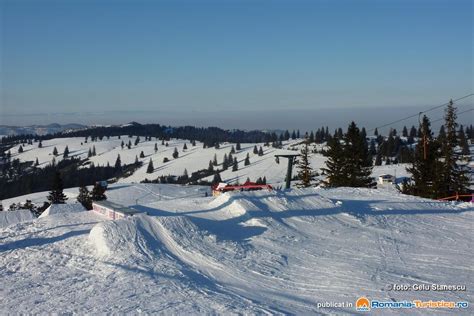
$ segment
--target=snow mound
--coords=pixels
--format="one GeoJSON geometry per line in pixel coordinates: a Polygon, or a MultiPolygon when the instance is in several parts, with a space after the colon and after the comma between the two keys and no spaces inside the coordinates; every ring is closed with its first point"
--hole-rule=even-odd
{"type": "Polygon", "coordinates": [[[52,215],[65,213],[78,212],[85,211],[85,208],[80,204],[77,203],[73,204],[53,204],[48,207],[39,217],[39,218],[43,218],[52,215]]]}
{"type": "Polygon", "coordinates": [[[14,211],[6,211],[0,212],[0,228],[2,228],[22,222],[31,220],[35,219],[34,215],[28,210],[18,210],[14,211]]]}
{"type": "Polygon", "coordinates": [[[137,259],[143,259],[157,257],[161,256],[163,247],[160,241],[160,229],[162,228],[157,225],[156,220],[146,215],[139,215],[119,220],[102,222],[94,226],[91,230],[89,235],[89,239],[96,249],[98,257],[108,257],[113,256],[119,259],[135,257],[137,259]]]}

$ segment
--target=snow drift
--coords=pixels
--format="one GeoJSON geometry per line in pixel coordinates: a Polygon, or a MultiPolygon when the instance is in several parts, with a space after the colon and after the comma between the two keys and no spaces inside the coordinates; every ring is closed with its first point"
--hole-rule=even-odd
{"type": "Polygon", "coordinates": [[[14,224],[35,219],[35,216],[28,210],[17,210],[15,211],[4,211],[0,212],[0,228],[6,227],[14,224]]]}
{"type": "Polygon", "coordinates": [[[38,218],[42,218],[53,215],[65,213],[79,212],[86,211],[86,209],[80,204],[77,203],[73,204],[51,204],[38,218]]]}

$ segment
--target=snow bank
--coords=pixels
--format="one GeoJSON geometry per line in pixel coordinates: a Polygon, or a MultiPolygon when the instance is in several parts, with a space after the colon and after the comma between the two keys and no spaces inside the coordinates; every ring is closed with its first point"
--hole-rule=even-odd
{"type": "Polygon", "coordinates": [[[17,210],[15,211],[6,211],[0,212],[0,228],[2,228],[18,223],[35,219],[34,215],[28,210],[17,210]]]}
{"type": "Polygon", "coordinates": [[[146,215],[139,215],[119,220],[102,222],[94,226],[91,230],[89,236],[89,240],[96,250],[98,257],[108,257],[113,256],[119,259],[132,257],[144,259],[160,256],[162,247],[159,240],[160,228],[157,224],[156,220],[146,215]]]}
{"type": "Polygon", "coordinates": [[[47,216],[64,213],[77,212],[85,211],[85,208],[80,204],[77,203],[73,204],[53,204],[48,207],[39,217],[39,218],[43,218],[47,216]]]}

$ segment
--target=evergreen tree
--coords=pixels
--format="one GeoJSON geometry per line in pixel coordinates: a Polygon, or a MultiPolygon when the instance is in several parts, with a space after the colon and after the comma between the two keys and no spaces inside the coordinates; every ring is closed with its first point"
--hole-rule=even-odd
{"type": "Polygon", "coordinates": [[[294,129],[291,136],[292,140],[295,140],[297,137],[294,129]]]}
{"type": "Polygon", "coordinates": [[[258,149],[256,144],[253,149],[253,154],[258,154],[258,149]]]}
{"type": "Polygon", "coordinates": [[[464,131],[463,126],[461,125],[458,132],[458,141],[459,145],[461,148],[461,154],[465,156],[469,156],[470,154],[469,144],[468,144],[465,132],[464,131]]]}
{"type": "Polygon", "coordinates": [[[148,173],[153,173],[154,169],[153,163],[151,157],[146,171],[148,173]]]}
{"type": "Polygon", "coordinates": [[[236,152],[234,146],[232,145],[230,153],[233,154],[237,153],[236,152]]]}
{"type": "Polygon", "coordinates": [[[145,156],[143,151],[141,151],[140,154],[140,158],[145,158],[145,156]]]}
{"type": "Polygon", "coordinates": [[[66,146],[63,153],[63,158],[67,158],[68,157],[70,152],[69,153],[69,149],[68,146],[66,146]]]}
{"type": "Polygon", "coordinates": [[[228,168],[229,162],[227,154],[224,154],[222,166],[223,166],[223,170],[227,170],[228,168]]]}
{"type": "Polygon", "coordinates": [[[93,145],[92,152],[92,156],[96,156],[96,150],[95,145],[93,145]]]}
{"type": "Polygon", "coordinates": [[[51,204],[64,204],[67,199],[63,192],[63,185],[60,173],[56,172],[53,178],[52,187],[52,189],[49,194],[47,198],[51,204]]]}
{"type": "Polygon", "coordinates": [[[239,142],[237,142],[236,146],[236,150],[240,151],[241,149],[241,143],[239,142]]]}
{"type": "Polygon", "coordinates": [[[216,142],[215,145],[215,149],[219,149],[220,147],[220,146],[219,142],[216,142]]]}
{"type": "Polygon", "coordinates": [[[135,158],[135,160],[134,165],[137,166],[140,164],[138,157],[137,155],[135,158]]]}
{"type": "Polygon", "coordinates": [[[128,149],[131,149],[131,145],[132,147],[131,142],[129,139],[127,146],[128,149]]]}
{"type": "Polygon", "coordinates": [[[232,171],[237,171],[238,169],[238,163],[237,158],[234,158],[233,162],[232,171]]]}
{"type": "Polygon", "coordinates": [[[90,195],[92,201],[97,201],[106,200],[105,189],[100,183],[96,183],[94,186],[92,191],[90,195]]]}
{"type": "Polygon", "coordinates": [[[372,169],[372,162],[369,154],[366,140],[353,121],[349,126],[348,130],[344,137],[344,143],[343,151],[344,149],[346,163],[345,167],[348,178],[348,186],[355,187],[368,187],[372,184],[372,180],[370,177],[372,169]]]}
{"type": "Polygon", "coordinates": [[[37,156],[36,158],[34,166],[35,166],[35,167],[39,165],[39,162],[37,156]]]}
{"type": "Polygon", "coordinates": [[[218,166],[217,156],[215,153],[212,163],[214,166],[218,166]]]}
{"type": "Polygon", "coordinates": [[[137,146],[138,145],[140,141],[140,137],[138,135],[135,140],[134,145],[137,146]]]}
{"type": "Polygon", "coordinates": [[[337,136],[337,132],[327,143],[328,148],[324,153],[327,158],[326,167],[321,170],[326,174],[325,185],[331,187],[337,187],[344,186],[348,183],[347,175],[344,168],[345,166],[345,155],[341,141],[337,136]]]}
{"type": "Polygon", "coordinates": [[[300,155],[297,162],[297,167],[298,171],[297,175],[300,182],[297,187],[310,187],[311,183],[314,179],[314,175],[309,161],[309,139],[307,138],[304,143],[304,146],[301,148],[300,155]]]}
{"type": "Polygon", "coordinates": [[[176,159],[180,156],[179,155],[177,148],[175,146],[174,151],[172,155],[174,159],[176,159]]]}
{"type": "Polygon", "coordinates": [[[186,143],[184,143],[183,147],[183,151],[184,151],[188,149],[186,143]]]}
{"type": "Polygon", "coordinates": [[[24,151],[23,147],[21,146],[23,145],[20,145],[18,151],[18,153],[23,153],[24,151]]]}
{"type": "Polygon", "coordinates": [[[424,115],[419,129],[424,136],[418,143],[415,149],[412,165],[406,169],[411,175],[412,183],[404,183],[403,189],[404,193],[430,198],[436,198],[438,192],[439,180],[436,179],[441,167],[438,162],[438,155],[439,144],[433,139],[431,129],[431,124],[427,116],[424,115]]]}
{"type": "Polygon", "coordinates": [[[58,151],[56,147],[54,147],[53,150],[52,154],[55,156],[59,155],[58,154],[58,151]]]}
{"type": "Polygon", "coordinates": [[[121,161],[120,154],[118,154],[116,160],[115,165],[115,169],[121,169],[122,165],[121,167],[121,161]]]}
{"type": "Polygon", "coordinates": [[[378,136],[379,135],[377,127],[376,129],[375,127],[374,136],[378,136]]]}
{"type": "Polygon", "coordinates": [[[404,126],[402,132],[402,136],[404,137],[408,137],[408,130],[406,126],[404,126]]]}
{"type": "Polygon", "coordinates": [[[213,178],[212,183],[212,185],[215,185],[221,183],[222,181],[221,177],[219,173],[216,173],[213,178]]]}
{"type": "Polygon", "coordinates": [[[382,164],[382,156],[379,152],[376,156],[376,158],[374,164],[376,166],[381,166],[382,164]]]}
{"type": "Polygon", "coordinates": [[[260,146],[258,153],[258,156],[263,156],[264,155],[263,148],[260,146]]]}
{"type": "Polygon", "coordinates": [[[90,193],[86,186],[81,186],[79,189],[79,193],[77,197],[77,201],[83,205],[87,210],[91,210],[92,208],[92,201],[90,193]]]}
{"type": "Polygon", "coordinates": [[[209,172],[213,172],[214,170],[214,166],[212,161],[209,161],[208,170],[209,172]]]}
{"type": "Polygon", "coordinates": [[[247,153],[244,163],[245,167],[246,166],[250,165],[250,160],[249,153],[247,153]]]}
{"type": "Polygon", "coordinates": [[[444,140],[441,144],[442,165],[442,169],[440,173],[440,192],[441,197],[445,197],[453,195],[457,193],[465,193],[469,192],[469,187],[468,168],[459,164],[458,161],[460,157],[456,151],[456,147],[458,144],[458,140],[456,135],[457,121],[456,123],[457,115],[457,109],[451,100],[445,111],[445,122],[446,136],[444,140]]]}
{"type": "Polygon", "coordinates": [[[121,148],[123,149],[125,144],[124,143],[123,139],[121,142],[121,148]]]}
{"type": "Polygon", "coordinates": [[[43,147],[42,142],[40,139],[38,146],[38,148],[42,148],[43,147]]]}
{"type": "Polygon", "coordinates": [[[154,147],[154,151],[156,154],[158,150],[158,146],[157,143],[155,143],[154,147]]]}

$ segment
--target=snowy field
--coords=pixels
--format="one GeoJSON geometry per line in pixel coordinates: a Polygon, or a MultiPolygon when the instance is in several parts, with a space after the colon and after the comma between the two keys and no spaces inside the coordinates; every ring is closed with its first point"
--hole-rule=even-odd
{"type": "MultiPolygon", "coordinates": [[[[266,191],[225,194],[218,197],[204,197],[208,187],[141,184],[115,184],[107,191],[108,199],[148,213],[122,220],[109,221],[100,215],[85,211],[73,205],[57,207],[38,219],[18,218],[16,225],[12,219],[0,229],[0,314],[32,313],[71,313],[88,314],[101,313],[232,314],[356,314],[355,307],[335,308],[318,308],[318,303],[333,302],[354,302],[359,296],[388,301],[415,300],[473,301],[473,227],[474,211],[472,203],[452,203],[438,202],[399,194],[392,190],[379,190],[344,188],[336,189],[294,189],[290,191],[266,191]],[[390,291],[389,284],[450,284],[467,286],[466,292],[390,291]]],[[[379,310],[377,314],[429,314],[435,310],[379,310]]],[[[436,311],[440,315],[472,314],[472,307],[465,309],[436,311]]]]}
{"type": "MultiPolygon", "coordinates": [[[[221,144],[220,149],[210,148],[204,148],[202,143],[196,142],[196,146],[192,146],[189,141],[173,139],[168,142],[168,146],[162,145],[160,140],[144,141],[144,136],[138,145],[134,146],[135,137],[130,138],[126,135],[119,137],[105,138],[101,141],[84,143],[85,138],[59,138],[42,141],[43,148],[39,148],[37,143],[30,145],[23,145],[24,152],[18,154],[19,144],[10,149],[13,159],[17,158],[21,161],[34,161],[38,159],[39,167],[43,167],[51,163],[53,156],[53,148],[57,148],[59,155],[54,158],[57,162],[63,159],[62,155],[67,145],[70,152],[69,156],[86,159],[88,151],[95,145],[97,155],[88,159],[97,166],[114,165],[119,153],[122,164],[130,164],[134,162],[136,156],[144,165],[129,177],[119,179],[118,183],[139,183],[145,179],[154,180],[160,176],[174,175],[178,176],[183,175],[185,168],[190,176],[195,171],[208,168],[209,162],[216,155],[219,164],[216,168],[222,169],[222,165],[224,154],[228,155],[235,144],[229,143],[221,144]],[[146,172],[150,158],[153,162],[154,172],[149,174],[146,172]],[[131,149],[121,148],[121,141],[127,144],[130,139],[132,145],[131,149]],[[173,159],[172,155],[175,148],[179,151],[178,159],[173,159]],[[156,142],[159,150],[155,153],[154,148],[156,142]],[[142,150],[146,158],[140,158],[140,154],[142,150]],[[162,163],[165,157],[169,159],[168,163],[162,163]],[[185,143],[189,149],[182,150],[185,143]]],[[[266,177],[268,183],[275,185],[283,185],[287,167],[287,160],[282,158],[278,165],[275,160],[274,154],[300,153],[291,149],[298,149],[302,139],[283,142],[283,149],[277,149],[260,144],[241,144],[241,149],[232,155],[238,159],[239,170],[232,172],[232,167],[220,173],[222,179],[227,182],[245,182],[248,176],[254,182],[259,177],[266,177]],[[264,152],[263,157],[253,153],[254,145],[261,146],[264,152]],[[249,153],[251,165],[244,166],[244,160],[249,153]]],[[[400,178],[408,175],[405,169],[407,164],[397,164],[399,165],[377,166],[373,168],[373,176],[377,177],[381,174],[388,173],[400,178]]],[[[314,170],[320,172],[320,168],[324,167],[326,159],[322,154],[311,154],[311,165],[314,170]]],[[[317,145],[317,150],[322,149],[321,145],[317,145]]],[[[206,179],[212,181],[212,176],[206,179]]]]}

